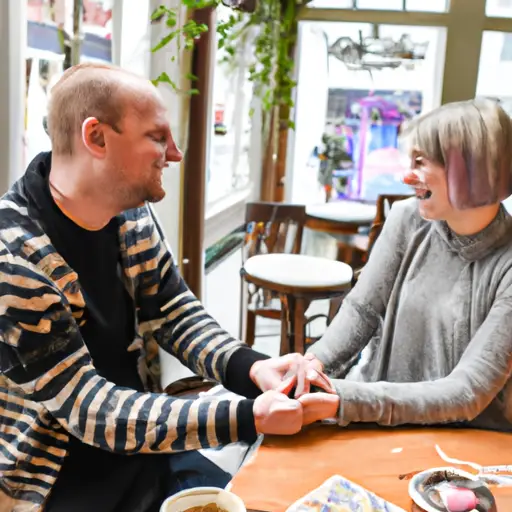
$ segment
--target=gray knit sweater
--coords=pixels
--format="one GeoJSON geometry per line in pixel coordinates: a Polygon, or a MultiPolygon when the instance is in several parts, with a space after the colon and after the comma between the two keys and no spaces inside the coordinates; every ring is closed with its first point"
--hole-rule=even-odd
{"type": "Polygon", "coordinates": [[[425,221],[419,215],[415,198],[394,205],[357,285],[346,298],[340,311],[323,337],[310,349],[325,365],[341,398],[339,425],[345,425],[351,422],[376,422],[383,425],[471,422],[473,426],[512,431],[512,386],[510,379],[512,368],[512,219],[503,207],[493,222],[481,232],[472,236],[457,236],[442,222],[425,221]]]}

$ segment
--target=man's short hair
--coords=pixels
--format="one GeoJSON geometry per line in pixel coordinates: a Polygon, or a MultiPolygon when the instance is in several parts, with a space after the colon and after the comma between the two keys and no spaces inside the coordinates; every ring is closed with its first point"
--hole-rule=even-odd
{"type": "Polygon", "coordinates": [[[81,134],[82,124],[88,117],[95,117],[101,122],[114,126],[118,125],[124,115],[126,96],[120,91],[123,87],[122,75],[132,75],[131,73],[111,65],[106,64],[84,63],[68,69],[51,90],[48,112],[48,132],[51,140],[53,153],[62,156],[71,156],[74,151],[74,143],[77,134],[81,134]]]}

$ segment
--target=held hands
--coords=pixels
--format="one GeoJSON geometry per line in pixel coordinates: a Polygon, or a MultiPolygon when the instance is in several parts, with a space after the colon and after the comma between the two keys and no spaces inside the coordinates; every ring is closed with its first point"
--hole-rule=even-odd
{"type": "Polygon", "coordinates": [[[255,362],[250,369],[250,379],[264,392],[270,390],[277,390],[285,383],[293,382],[288,391],[295,389],[294,396],[296,399],[303,395],[310,392],[311,386],[315,386],[328,393],[335,393],[334,387],[327,376],[323,372],[323,365],[316,357],[311,354],[302,355],[295,353],[279,357],[255,362]]]}
{"type": "Polygon", "coordinates": [[[254,414],[257,433],[267,434],[290,435],[299,432],[302,426],[308,425],[317,421],[335,417],[339,406],[339,399],[328,377],[324,375],[322,363],[310,354],[303,356],[296,354],[290,354],[285,356],[256,362],[251,369],[250,374],[252,380],[265,392],[257,398],[254,405],[254,414]],[[323,391],[310,393],[312,385],[323,391]]]}

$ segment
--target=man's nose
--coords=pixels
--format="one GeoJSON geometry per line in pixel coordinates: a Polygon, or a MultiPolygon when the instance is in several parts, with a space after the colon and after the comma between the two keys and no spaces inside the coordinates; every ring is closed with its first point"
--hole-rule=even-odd
{"type": "Polygon", "coordinates": [[[171,162],[175,162],[177,163],[182,161],[183,157],[183,155],[181,151],[174,142],[168,146],[166,153],[166,161],[171,162]]]}

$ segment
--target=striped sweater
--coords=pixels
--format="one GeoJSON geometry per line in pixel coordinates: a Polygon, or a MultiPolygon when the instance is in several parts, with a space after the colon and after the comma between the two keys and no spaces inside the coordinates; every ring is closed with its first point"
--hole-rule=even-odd
{"type": "Polygon", "coordinates": [[[190,292],[177,271],[148,205],[120,215],[119,235],[124,281],[136,305],[137,335],[130,349],[141,349],[139,372],[148,392],[142,393],[120,387],[98,375],[80,333],[86,306],[77,275],[57,252],[38,221],[37,208],[31,204],[24,175],[0,201],[0,511],[32,512],[41,510],[57,478],[72,435],[87,444],[118,453],[164,453],[218,446],[239,440],[252,441],[256,438],[251,399],[209,401],[177,399],[162,394],[159,384],[158,346],[176,356],[197,374],[218,380],[234,391],[251,388],[238,380],[249,380],[247,370],[254,359],[249,350],[222,330],[190,292]]]}

